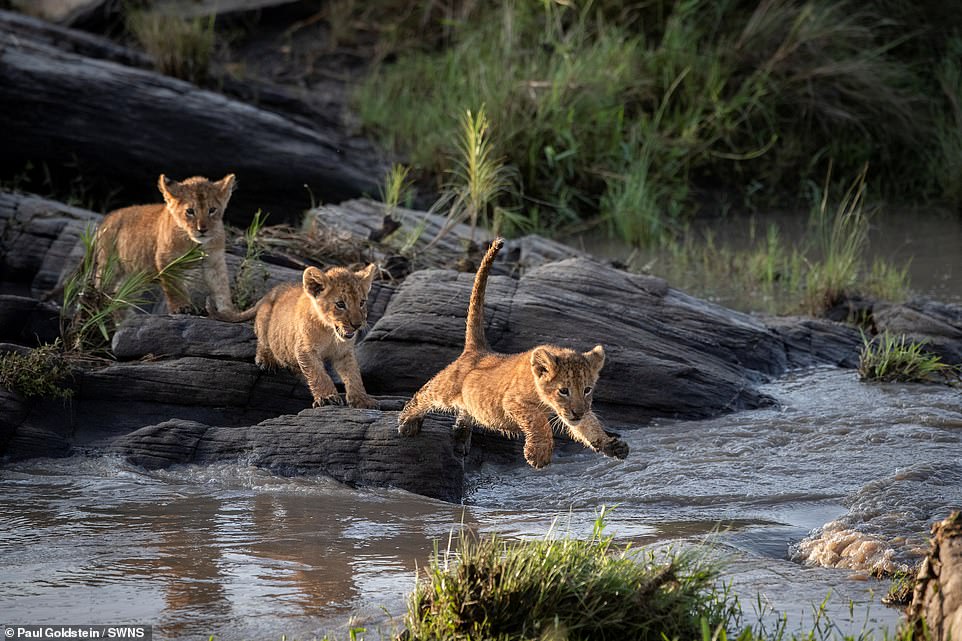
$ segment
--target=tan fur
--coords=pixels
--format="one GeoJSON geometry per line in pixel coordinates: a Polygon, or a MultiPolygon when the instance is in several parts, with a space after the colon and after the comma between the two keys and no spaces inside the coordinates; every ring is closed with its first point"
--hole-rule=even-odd
{"type": "Polygon", "coordinates": [[[503,245],[501,238],[494,241],[484,258],[476,276],[468,311],[465,347],[461,355],[420,389],[398,415],[399,431],[402,435],[414,435],[419,431],[425,414],[431,411],[452,411],[458,413],[459,422],[469,419],[476,424],[511,435],[522,433],[525,439],[524,456],[530,465],[539,469],[550,462],[553,447],[552,424],[564,425],[571,436],[591,449],[620,459],[628,455],[628,445],[606,434],[591,409],[592,392],[605,359],[603,347],[599,345],[585,353],[551,345],[541,345],[521,354],[501,354],[490,351],[484,338],[483,305],[487,277],[495,256],[503,245]]]}
{"type": "MultiPolygon", "coordinates": [[[[157,185],[166,203],[160,204],[132,206],[110,212],[104,219],[98,230],[96,240],[98,266],[102,269],[110,252],[117,252],[121,270],[125,273],[143,271],[156,274],[195,245],[202,244],[207,255],[201,264],[205,283],[216,308],[223,311],[233,311],[225,255],[224,213],[235,185],[235,177],[232,173],[215,183],[201,177],[192,177],[178,183],[161,174],[157,185]]],[[[169,311],[175,313],[189,309],[191,303],[182,294],[162,285],[169,311]]]]}
{"type": "Polygon", "coordinates": [[[257,337],[256,363],[263,368],[283,366],[302,373],[312,392],[315,407],[325,403],[340,403],[340,398],[332,380],[325,370],[324,362],[329,361],[345,385],[347,404],[360,408],[377,408],[377,401],[366,393],[354,352],[356,333],[366,323],[367,313],[366,301],[377,267],[372,264],[357,273],[337,266],[323,271],[315,267],[309,267],[303,272],[301,284],[292,283],[278,286],[269,291],[255,306],[243,312],[230,314],[212,312],[213,317],[234,323],[255,318],[255,333],[257,337]]]}

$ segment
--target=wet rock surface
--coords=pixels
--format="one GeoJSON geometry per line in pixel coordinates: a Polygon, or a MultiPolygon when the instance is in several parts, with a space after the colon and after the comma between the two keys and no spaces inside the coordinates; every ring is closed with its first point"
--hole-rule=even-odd
{"type": "Polygon", "coordinates": [[[462,497],[464,452],[462,445],[451,436],[452,420],[441,417],[428,417],[418,438],[399,438],[396,429],[396,413],[335,407],[324,407],[276,417],[247,427],[216,427],[193,421],[172,420],[144,427],[113,441],[108,450],[150,470],[177,464],[200,464],[242,461],[283,475],[322,474],[348,484],[396,487],[441,500],[456,502],[462,497]]]}

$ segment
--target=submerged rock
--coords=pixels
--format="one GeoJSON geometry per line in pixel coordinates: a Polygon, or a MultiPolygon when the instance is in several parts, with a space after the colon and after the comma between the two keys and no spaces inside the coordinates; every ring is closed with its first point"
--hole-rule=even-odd
{"type": "Polygon", "coordinates": [[[399,488],[445,501],[460,502],[463,485],[463,444],[452,435],[452,420],[440,417],[429,417],[425,420],[421,438],[398,438],[396,413],[335,407],[323,407],[277,417],[246,427],[216,427],[192,421],[172,420],[142,428],[113,441],[108,451],[124,456],[128,461],[151,470],[178,464],[199,464],[240,461],[285,475],[304,474],[322,474],[348,484],[399,488]]]}

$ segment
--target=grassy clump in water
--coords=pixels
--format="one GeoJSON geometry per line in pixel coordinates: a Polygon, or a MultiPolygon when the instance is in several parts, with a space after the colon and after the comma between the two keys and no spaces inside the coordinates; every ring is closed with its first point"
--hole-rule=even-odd
{"type": "Polygon", "coordinates": [[[16,391],[26,398],[40,397],[66,399],[72,397],[74,391],[70,386],[73,377],[72,369],[62,353],[62,344],[58,341],[53,344],[44,345],[31,350],[23,354],[12,352],[0,356],[0,386],[16,391]]]}
{"type": "Polygon", "coordinates": [[[703,626],[713,629],[727,625],[736,614],[737,604],[716,589],[717,571],[689,555],[678,555],[657,559],[654,554],[626,549],[614,550],[611,537],[603,534],[603,510],[590,540],[584,541],[568,538],[510,542],[493,535],[475,539],[462,533],[457,550],[436,554],[410,601],[406,622],[408,639],[457,640],[520,639],[612,639],[653,640],[702,637],[703,626]]]}
{"type": "Polygon", "coordinates": [[[925,344],[908,340],[906,336],[885,332],[872,339],[863,335],[863,345],[861,350],[858,370],[861,380],[883,382],[916,382],[925,383],[958,381],[958,371],[950,365],[943,362],[939,356],[925,351],[925,344]]]}
{"type": "MultiPolygon", "coordinates": [[[[742,3],[699,0],[647,3],[628,9],[616,2],[500,2],[460,4],[460,9],[437,15],[434,9],[446,3],[426,3],[411,15],[419,19],[426,46],[400,51],[395,62],[378,66],[356,96],[363,123],[391,146],[405,151],[417,167],[439,177],[449,170],[458,130],[458,114],[483,103],[492,119],[492,142],[519,174],[519,189],[503,204],[544,229],[555,229],[584,221],[605,222],[627,241],[644,243],[674,231],[696,204],[698,191],[732,190],[743,195],[797,193],[800,185],[819,177],[829,159],[844,173],[854,173],[869,159],[887,194],[931,194],[936,180],[926,149],[937,144],[936,113],[947,131],[953,130],[953,87],[935,105],[929,96],[938,86],[935,69],[944,67],[943,85],[953,78],[942,36],[932,47],[922,47],[918,35],[935,19],[923,11],[893,11],[863,4],[818,1],[742,3]]],[[[947,176],[962,166],[962,155],[948,138],[939,170],[947,176]]],[[[369,3],[357,2],[359,17],[369,3]]]]}
{"type": "Polygon", "coordinates": [[[749,248],[737,249],[718,243],[709,231],[700,237],[690,231],[680,234],[679,239],[662,244],[662,249],[644,269],[664,275],[675,285],[699,295],[752,297],[751,310],[781,313],[802,311],[817,315],[850,295],[859,294],[894,302],[902,302],[908,295],[908,265],[898,266],[878,258],[869,266],[866,259],[870,214],[864,201],[866,186],[864,168],[837,201],[832,203],[830,182],[826,180],[824,188],[814,190],[815,199],[806,233],[794,242],[786,242],[784,233],[775,225],[769,225],[765,234],[759,234],[753,223],[749,227],[749,248]]]}

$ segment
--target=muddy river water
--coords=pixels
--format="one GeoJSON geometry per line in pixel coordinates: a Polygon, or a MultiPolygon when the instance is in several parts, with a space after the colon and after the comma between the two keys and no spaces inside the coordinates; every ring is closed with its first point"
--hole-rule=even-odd
{"type": "Polygon", "coordinates": [[[793,627],[811,620],[812,607],[828,597],[828,611],[841,630],[894,627],[899,613],[879,603],[889,584],[869,577],[872,568],[896,569],[917,560],[930,522],[962,504],[962,406],[958,390],[939,386],[861,384],[853,371],[824,368],[792,373],[764,387],[780,406],[695,422],[665,421],[622,431],[633,453],[622,463],[583,452],[561,452],[547,469],[487,466],[471,474],[465,505],[450,505],[395,490],[351,489],[322,478],[282,478],[246,466],[191,467],[148,473],[113,459],[93,455],[5,464],[0,470],[0,623],[152,623],[158,638],[308,639],[330,630],[345,637],[348,624],[390,632],[404,611],[404,598],[435,545],[459,526],[521,537],[543,536],[557,520],[556,531],[587,536],[599,505],[616,506],[607,526],[620,542],[701,547],[724,563],[724,578],[742,598],[750,620],[760,605],[770,619],[773,610],[787,615],[793,627]]]}

